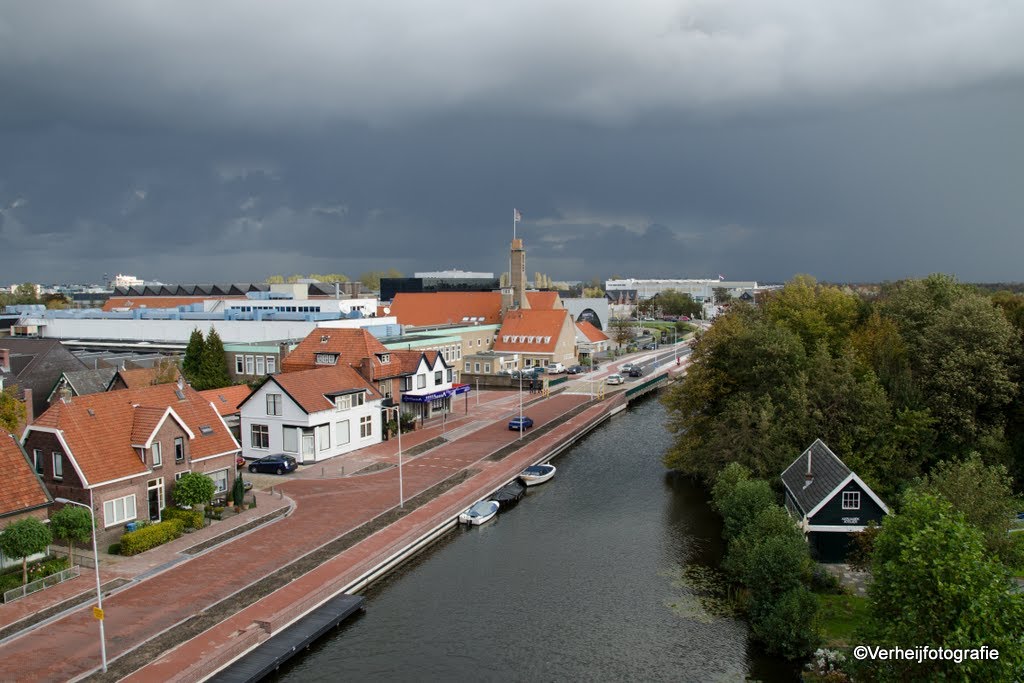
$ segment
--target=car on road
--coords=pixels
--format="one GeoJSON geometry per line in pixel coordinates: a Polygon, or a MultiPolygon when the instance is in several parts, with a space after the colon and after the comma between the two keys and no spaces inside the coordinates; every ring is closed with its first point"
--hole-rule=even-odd
{"type": "Polygon", "coordinates": [[[630,377],[643,377],[643,370],[642,366],[638,365],[634,365],[629,371],[628,373],[630,377]]]}
{"type": "Polygon", "coordinates": [[[643,345],[642,349],[645,350],[654,350],[657,348],[657,344],[652,342],[647,344],[643,345]]]}
{"type": "Polygon", "coordinates": [[[547,372],[550,374],[560,374],[566,372],[566,368],[563,364],[559,362],[555,362],[547,366],[547,372]]]}
{"type": "Polygon", "coordinates": [[[621,366],[620,371],[622,373],[627,374],[637,365],[631,362],[627,362],[621,366]]]}
{"type": "Polygon", "coordinates": [[[283,454],[267,455],[249,463],[248,468],[249,472],[254,473],[260,472],[265,473],[272,473],[280,475],[293,471],[297,469],[297,463],[295,458],[289,455],[283,454]]]}
{"type": "Polygon", "coordinates": [[[611,385],[618,385],[623,384],[625,380],[623,376],[620,374],[615,373],[608,376],[606,380],[606,384],[611,385]]]}
{"type": "Polygon", "coordinates": [[[581,365],[574,365],[567,368],[566,373],[572,375],[585,373],[586,369],[581,365]]]}
{"type": "Polygon", "coordinates": [[[521,371],[517,370],[512,371],[511,378],[516,379],[520,378],[527,380],[544,375],[544,369],[540,367],[536,367],[534,368],[527,368],[521,371]]]}
{"type": "Polygon", "coordinates": [[[524,430],[532,427],[534,423],[530,417],[526,416],[512,418],[509,422],[509,430],[516,431],[524,430]]]}

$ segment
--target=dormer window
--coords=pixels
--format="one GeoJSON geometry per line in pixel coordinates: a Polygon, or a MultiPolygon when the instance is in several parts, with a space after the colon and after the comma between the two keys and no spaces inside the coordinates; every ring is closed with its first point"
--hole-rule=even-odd
{"type": "Polygon", "coordinates": [[[347,410],[351,408],[351,395],[345,395],[336,397],[335,403],[337,410],[347,410]]]}
{"type": "Polygon", "coordinates": [[[503,338],[503,342],[506,343],[510,343],[510,336],[508,335],[504,335],[503,338]]]}
{"type": "Polygon", "coordinates": [[[381,354],[380,359],[382,364],[389,364],[391,360],[390,354],[381,354]]]}
{"type": "Polygon", "coordinates": [[[335,353],[317,353],[315,356],[315,365],[336,365],[339,354],[335,353]]]}
{"type": "Polygon", "coordinates": [[[545,336],[544,339],[544,343],[546,344],[550,343],[551,339],[551,337],[549,336],[545,336]]]}
{"type": "Polygon", "coordinates": [[[329,340],[329,335],[321,335],[320,339],[320,343],[327,343],[329,340]]]}

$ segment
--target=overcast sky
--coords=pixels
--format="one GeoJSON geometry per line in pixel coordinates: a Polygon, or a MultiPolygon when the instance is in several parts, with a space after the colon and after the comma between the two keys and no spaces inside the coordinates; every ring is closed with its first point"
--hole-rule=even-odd
{"type": "Polygon", "coordinates": [[[318,1],[69,0],[0,3],[0,282],[96,282],[117,271],[164,282],[258,281],[271,274],[342,272],[353,278],[370,269],[495,271],[506,269],[514,206],[522,210],[528,269],[562,279],[622,277],[717,277],[779,281],[804,272],[826,280],[872,281],[947,272],[969,281],[1024,280],[1024,2],[976,0],[648,0],[644,2],[410,0],[318,1]]]}

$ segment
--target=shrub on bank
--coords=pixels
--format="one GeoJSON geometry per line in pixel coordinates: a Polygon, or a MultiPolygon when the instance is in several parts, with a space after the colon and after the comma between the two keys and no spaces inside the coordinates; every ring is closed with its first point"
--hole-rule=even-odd
{"type": "Polygon", "coordinates": [[[128,556],[135,555],[173,540],[181,536],[186,523],[180,519],[170,519],[122,535],[120,543],[120,554],[128,556]]]}

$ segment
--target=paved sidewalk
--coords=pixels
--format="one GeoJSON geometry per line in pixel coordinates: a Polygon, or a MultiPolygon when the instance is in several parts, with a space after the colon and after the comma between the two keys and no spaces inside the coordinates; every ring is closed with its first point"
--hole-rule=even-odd
{"type": "MultiPolygon", "coordinates": [[[[397,505],[398,468],[356,476],[321,477],[316,468],[305,468],[300,477],[290,477],[274,488],[296,502],[292,515],[197,556],[171,566],[142,581],[120,589],[105,600],[108,657],[111,661],[134,647],[251,584],[298,557],[313,550],[397,505]]],[[[31,637],[19,637],[0,646],[0,655],[5,663],[4,677],[11,680],[70,680],[99,667],[97,627],[89,609],[84,607],[32,631],[31,637]]],[[[403,481],[407,499],[447,478],[454,472],[479,462],[482,457],[515,440],[503,419],[518,409],[518,395],[505,393],[482,402],[465,420],[493,419],[497,422],[404,463],[403,481]]],[[[558,395],[532,405],[529,412],[539,426],[588,399],[584,397],[558,395]]],[[[150,552],[134,569],[143,572],[160,569],[177,550],[173,547],[150,552]]],[[[441,424],[403,437],[403,449],[441,435],[441,424]]],[[[364,450],[382,458],[397,458],[397,442],[389,441],[364,450]]],[[[256,508],[262,513],[269,508],[269,502],[256,508]]],[[[187,537],[188,545],[195,544],[194,534],[187,537]]],[[[454,419],[445,428],[459,426],[454,419]]]]}

